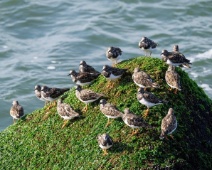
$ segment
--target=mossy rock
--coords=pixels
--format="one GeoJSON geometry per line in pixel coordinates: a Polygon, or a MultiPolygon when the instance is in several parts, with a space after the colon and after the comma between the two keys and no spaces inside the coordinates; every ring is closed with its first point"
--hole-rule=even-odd
{"type": "Polygon", "coordinates": [[[211,132],[212,128],[212,103],[203,90],[180,68],[176,69],[181,77],[182,90],[175,95],[169,88],[164,79],[167,65],[157,58],[143,57],[139,57],[123,61],[116,66],[120,68],[127,68],[128,72],[122,76],[121,80],[115,83],[113,88],[107,89],[108,81],[101,75],[90,87],[86,87],[98,92],[104,93],[107,101],[116,105],[122,112],[127,106],[133,112],[139,115],[143,114],[146,108],[137,101],[136,94],[138,88],[133,82],[131,76],[134,68],[138,66],[159,83],[160,89],[149,89],[156,95],[167,102],[164,104],[152,107],[146,121],[154,127],[153,129],[140,129],[138,134],[134,136],[131,135],[132,129],[125,125],[121,119],[113,120],[109,126],[105,127],[107,119],[99,110],[99,101],[90,104],[86,113],[82,113],[81,111],[85,105],[76,98],[74,88],[62,95],[64,102],[69,104],[84,117],[69,121],[66,127],[61,129],[63,121],[57,113],[55,106],[47,110],[47,106],[41,109],[36,110],[32,113],[26,116],[0,133],[0,169],[78,169],[162,169],[212,169],[212,136],[211,132]],[[178,122],[177,130],[173,134],[173,138],[169,137],[163,140],[159,140],[161,120],[167,113],[170,106],[174,109],[178,122]],[[114,141],[113,147],[108,150],[108,155],[104,157],[102,151],[99,147],[96,139],[97,135],[108,132],[114,141]]]}

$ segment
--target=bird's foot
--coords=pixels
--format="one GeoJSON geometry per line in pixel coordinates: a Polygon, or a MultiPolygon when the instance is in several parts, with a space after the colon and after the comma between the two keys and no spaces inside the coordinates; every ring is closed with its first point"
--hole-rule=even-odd
{"type": "Polygon", "coordinates": [[[112,123],[108,121],[106,125],[104,126],[107,127],[112,123]]]}
{"type": "Polygon", "coordinates": [[[114,87],[114,82],[109,81],[106,87],[106,88],[111,89],[114,87]]]}
{"type": "Polygon", "coordinates": [[[149,113],[149,109],[147,109],[144,114],[143,117],[145,120],[146,118],[147,117],[149,113]]]}
{"type": "Polygon", "coordinates": [[[64,122],[62,126],[62,128],[64,128],[68,122],[68,120],[64,121],[64,122]]]}
{"type": "Polygon", "coordinates": [[[87,104],[86,105],[82,110],[82,112],[87,112],[88,107],[87,104]]]}
{"type": "Polygon", "coordinates": [[[174,136],[172,135],[170,135],[171,139],[174,140],[174,136]]]}
{"type": "Polygon", "coordinates": [[[106,149],[103,149],[103,156],[109,155],[108,154],[108,153],[106,149]]]}
{"type": "Polygon", "coordinates": [[[136,129],[135,131],[134,129],[131,135],[135,135],[138,134],[139,130],[140,129],[136,129]]]}

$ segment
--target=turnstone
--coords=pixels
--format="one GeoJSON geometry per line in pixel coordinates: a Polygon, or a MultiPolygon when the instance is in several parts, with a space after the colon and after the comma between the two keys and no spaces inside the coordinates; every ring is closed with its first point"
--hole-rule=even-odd
{"type": "Polygon", "coordinates": [[[118,61],[119,56],[122,55],[122,52],[120,48],[116,47],[109,47],[106,52],[106,55],[107,59],[111,61],[113,65],[116,65],[118,61]]]}
{"type": "Polygon", "coordinates": [[[105,133],[101,135],[99,135],[97,136],[97,140],[100,148],[102,148],[104,153],[103,154],[103,155],[107,155],[108,153],[107,154],[107,149],[111,148],[113,144],[113,141],[111,137],[106,133],[105,133]]]}
{"type": "MultiPolygon", "coordinates": [[[[48,102],[49,102],[56,101],[59,97],[60,96],[65,93],[65,92],[69,90],[69,88],[51,88],[46,86],[42,86],[41,89],[41,94],[42,98],[43,98],[48,102]]],[[[47,108],[48,111],[51,107],[56,105],[56,103],[55,102],[47,108]]]]}
{"type": "Polygon", "coordinates": [[[96,74],[100,74],[100,72],[96,71],[92,66],[88,65],[85,61],[81,61],[79,67],[79,73],[82,73],[87,72],[92,74],[92,73],[96,74]]]}
{"type": "Polygon", "coordinates": [[[177,120],[174,114],[174,110],[171,108],[169,108],[169,110],[167,114],[162,120],[161,126],[161,130],[160,139],[162,139],[166,136],[173,133],[176,130],[177,126],[177,120]]]}
{"type": "Polygon", "coordinates": [[[127,70],[128,69],[122,69],[113,67],[106,65],[104,65],[101,73],[106,79],[111,80],[111,81],[116,80],[122,76],[127,70]]]}
{"type": "Polygon", "coordinates": [[[13,101],[12,106],[10,110],[10,114],[13,118],[13,122],[15,123],[15,120],[18,119],[20,119],[23,115],[24,117],[24,110],[22,106],[20,105],[18,101],[13,101]]]}
{"type": "Polygon", "coordinates": [[[41,92],[41,86],[40,85],[36,85],[34,89],[35,93],[35,96],[40,100],[45,102],[46,105],[46,101],[47,102],[49,101],[45,100],[46,99],[42,97],[41,92]]]}
{"type": "Polygon", "coordinates": [[[39,100],[46,101],[44,100],[46,99],[42,98],[41,93],[41,86],[40,85],[36,85],[34,89],[35,93],[35,95],[39,100]]]}
{"type": "Polygon", "coordinates": [[[71,76],[73,82],[74,82],[78,85],[84,86],[87,85],[91,84],[93,80],[94,80],[101,74],[99,73],[92,73],[92,74],[88,72],[82,72],[78,73],[74,70],[70,70],[70,73],[67,75],[71,76]]]}
{"type": "Polygon", "coordinates": [[[149,112],[149,108],[163,103],[164,102],[159,99],[153,94],[144,90],[144,89],[140,87],[138,90],[137,94],[137,98],[139,102],[147,107],[146,114],[145,112],[144,117],[148,117],[147,116],[149,112]]]}
{"type": "Polygon", "coordinates": [[[133,113],[128,109],[130,108],[125,108],[124,113],[122,116],[122,119],[126,125],[132,128],[133,128],[133,130],[132,134],[137,134],[139,129],[140,128],[144,127],[151,128],[151,126],[143,120],[143,118],[133,113]],[[135,132],[134,129],[137,128],[137,129],[135,132]]]}
{"type": "Polygon", "coordinates": [[[163,50],[161,54],[162,60],[168,64],[169,65],[178,66],[182,66],[188,68],[190,68],[190,60],[186,59],[184,55],[181,53],[177,51],[171,52],[166,51],[168,50],[163,50]]]}
{"type": "Polygon", "coordinates": [[[79,113],[78,113],[75,111],[73,109],[69,104],[64,103],[63,104],[61,99],[58,99],[57,104],[57,111],[58,113],[65,121],[62,127],[62,128],[65,127],[66,123],[67,125],[68,120],[70,120],[80,116],[79,113]]]}
{"type": "Polygon", "coordinates": [[[177,90],[181,90],[180,79],[180,78],[179,74],[175,71],[175,67],[171,65],[169,65],[168,69],[165,74],[165,79],[167,84],[172,88],[176,89],[175,93],[177,93],[177,90]]]}
{"type": "Polygon", "coordinates": [[[54,101],[58,99],[59,97],[60,96],[71,89],[67,88],[53,88],[45,86],[42,86],[41,89],[41,94],[42,98],[44,98],[46,100],[52,102],[50,101],[54,101]]]}
{"type": "Polygon", "coordinates": [[[160,86],[155,82],[153,82],[152,78],[145,72],[140,70],[140,68],[136,67],[134,70],[133,75],[132,73],[132,78],[135,84],[139,86],[140,87],[145,88],[152,87],[157,88],[160,86]]]}
{"type": "Polygon", "coordinates": [[[111,118],[116,119],[114,118],[118,118],[122,116],[122,112],[121,112],[116,108],[117,107],[111,104],[106,102],[108,101],[104,100],[106,99],[101,99],[100,102],[100,110],[108,119],[108,123],[107,121],[106,127],[110,124],[109,119],[111,118]]]}
{"type": "Polygon", "coordinates": [[[145,51],[145,55],[146,57],[148,52],[151,57],[152,50],[151,52],[151,50],[157,47],[158,44],[153,41],[150,39],[146,37],[142,37],[142,38],[138,44],[139,48],[140,48],[145,51]]]}
{"type": "Polygon", "coordinates": [[[83,108],[83,111],[87,111],[87,104],[93,102],[97,100],[101,97],[103,96],[103,94],[97,93],[89,89],[81,89],[83,88],[79,85],[77,85],[76,88],[76,97],[82,102],[86,104],[85,108],[83,108]]]}

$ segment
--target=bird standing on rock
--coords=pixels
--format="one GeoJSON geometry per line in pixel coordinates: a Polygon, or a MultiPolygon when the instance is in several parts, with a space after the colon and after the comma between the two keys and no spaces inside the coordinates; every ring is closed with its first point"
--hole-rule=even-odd
{"type": "MultiPolygon", "coordinates": [[[[41,89],[41,94],[42,98],[43,98],[47,101],[51,102],[57,100],[61,95],[70,90],[70,88],[54,88],[53,86],[53,88],[46,86],[42,86],[41,89]]],[[[51,105],[46,109],[48,110],[53,106],[51,105]]],[[[53,105],[56,105],[56,103],[53,103],[53,105]]]]}
{"type": "Polygon", "coordinates": [[[186,57],[181,53],[177,51],[171,52],[166,51],[168,50],[162,50],[161,56],[163,61],[167,63],[169,65],[178,66],[182,66],[186,68],[190,68],[190,60],[186,59],[186,57]]]}
{"type": "Polygon", "coordinates": [[[107,59],[111,61],[113,66],[115,66],[117,63],[120,55],[122,55],[122,50],[120,48],[116,47],[109,47],[106,52],[106,55],[107,59]]]}
{"type": "Polygon", "coordinates": [[[99,72],[92,67],[93,66],[88,65],[85,61],[81,61],[79,67],[79,73],[83,73],[87,72],[91,74],[100,74],[100,72],[99,72]]]}
{"type": "Polygon", "coordinates": [[[40,85],[36,85],[34,89],[35,93],[35,95],[39,100],[44,101],[46,100],[43,98],[42,99],[41,92],[41,86],[40,85]]]}
{"type": "Polygon", "coordinates": [[[36,85],[34,89],[35,95],[38,99],[45,102],[45,106],[48,102],[45,98],[42,97],[41,92],[41,86],[40,85],[36,85]]]}
{"type": "Polygon", "coordinates": [[[132,135],[137,134],[139,129],[140,128],[144,127],[148,128],[152,128],[148,123],[143,120],[143,118],[133,113],[128,109],[130,108],[125,108],[124,113],[122,116],[122,120],[123,120],[125,124],[132,128],[133,128],[133,129],[132,135]],[[137,129],[136,131],[134,130],[136,127],[137,129]]]}
{"type": "Polygon", "coordinates": [[[41,89],[41,94],[42,98],[44,98],[46,100],[52,102],[50,101],[54,101],[58,99],[61,95],[70,90],[70,88],[54,88],[53,86],[53,88],[46,86],[42,86],[41,89]]]}
{"type": "Polygon", "coordinates": [[[107,149],[111,148],[113,144],[113,141],[111,137],[106,133],[105,133],[101,135],[99,135],[97,136],[97,140],[100,148],[102,148],[104,153],[103,154],[103,155],[107,155],[108,153],[107,154],[107,149]]]}
{"type": "Polygon", "coordinates": [[[70,74],[69,72],[68,76],[71,76],[73,82],[77,84],[78,85],[84,86],[87,85],[91,84],[100,74],[101,73],[96,73],[82,72],[78,73],[74,70],[70,70],[70,74]]]}
{"type": "Polygon", "coordinates": [[[160,86],[155,82],[152,79],[147,73],[139,69],[141,68],[137,67],[134,70],[133,75],[132,73],[132,78],[135,84],[139,86],[140,87],[145,88],[145,89],[150,87],[157,88],[160,86]]]}
{"type": "Polygon", "coordinates": [[[22,106],[20,105],[18,101],[13,101],[12,106],[10,110],[10,114],[13,118],[13,122],[15,123],[15,120],[20,119],[23,115],[24,117],[24,110],[22,106]]]}
{"type": "Polygon", "coordinates": [[[79,113],[78,113],[75,111],[73,109],[69,104],[64,103],[63,104],[61,99],[60,99],[58,99],[57,104],[57,111],[60,116],[65,120],[63,125],[62,128],[65,127],[65,126],[69,120],[73,119],[80,116],[79,113]]]}
{"type": "Polygon", "coordinates": [[[140,39],[138,46],[140,46],[138,47],[145,51],[145,55],[146,57],[148,52],[150,57],[151,56],[152,50],[156,48],[158,44],[153,41],[150,39],[146,37],[142,37],[141,41],[140,39]]]}
{"type": "Polygon", "coordinates": [[[137,98],[139,102],[147,107],[147,108],[146,112],[143,117],[146,118],[149,112],[149,108],[154,106],[156,105],[163,104],[163,101],[159,99],[153,94],[144,90],[143,88],[139,88],[137,94],[137,98]]]}
{"type": "Polygon", "coordinates": [[[161,130],[160,139],[162,139],[168,135],[173,133],[176,130],[177,126],[177,120],[174,114],[174,110],[171,108],[169,108],[169,110],[167,114],[162,120],[161,126],[161,130]]]}
{"type": "Polygon", "coordinates": [[[174,88],[175,90],[174,94],[175,93],[176,94],[178,90],[181,90],[180,78],[179,74],[175,71],[175,67],[171,65],[169,65],[168,69],[165,74],[165,77],[166,83],[172,88],[170,89],[174,88]]]}
{"type": "MultiPolygon", "coordinates": [[[[127,70],[128,69],[122,69],[114,67],[108,66],[109,65],[104,65],[101,73],[106,79],[110,80],[110,82],[113,81],[115,81],[121,77],[127,70]]],[[[114,82],[111,86],[110,83],[108,83],[107,87],[110,88],[111,88],[114,86],[114,82]]]]}
{"type": "Polygon", "coordinates": [[[85,112],[87,111],[87,107],[88,103],[89,103],[93,102],[97,100],[101,97],[105,95],[98,93],[97,93],[89,89],[81,89],[83,88],[79,85],[77,85],[75,90],[77,91],[75,93],[77,98],[82,102],[86,104],[86,105],[83,109],[84,113],[85,112]]]}
{"type": "Polygon", "coordinates": [[[114,118],[118,118],[122,116],[122,112],[121,112],[117,109],[115,105],[108,103],[107,102],[105,99],[101,99],[100,102],[100,110],[108,119],[108,123],[107,121],[106,128],[110,123],[109,119],[111,118],[116,119],[114,118]]]}

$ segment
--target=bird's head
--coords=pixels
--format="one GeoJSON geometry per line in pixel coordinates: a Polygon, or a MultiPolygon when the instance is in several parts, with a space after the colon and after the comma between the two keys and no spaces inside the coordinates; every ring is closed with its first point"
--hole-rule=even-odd
{"type": "Polygon", "coordinates": [[[179,50],[179,46],[178,45],[174,45],[173,48],[173,52],[178,52],[179,50]]]}
{"type": "Polygon", "coordinates": [[[75,86],[75,88],[76,91],[81,91],[82,89],[83,88],[79,85],[75,86]]]}
{"type": "Polygon", "coordinates": [[[36,85],[34,89],[34,90],[41,91],[41,86],[40,85],[36,85]]]}
{"type": "Polygon", "coordinates": [[[46,86],[42,86],[41,89],[41,91],[45,91],[44,92],[48,90],[48,87],[46,86]]]}
{"type": "Polygon", "coordinates": [[[80,60],[80,65],[86,65],[86,62],[82,60],[81,62],[80,60]]]}
{"type": "Polygon", "coordinates": [[[168,113],[168,115],[174,115],[174,111],[173,108],[169,108],[168,113]]]}
{"type": "Polygon", "coordinates": [[[67,75],[70,76],[76,76],[77,74],[78,73],[74,70],[70,70],[69,74],[67,75]]]}
{"type": "Polygon", "coordinates": [[[100,102],[100,104],[104,104],[103,105],[107,103],[105,99],[101,99],[100,102]]]}
{"type": "Polygon", "coordinates": [[[19,105],[19,102],[15,100],[12,102],[12,105],[19,105]]]}

